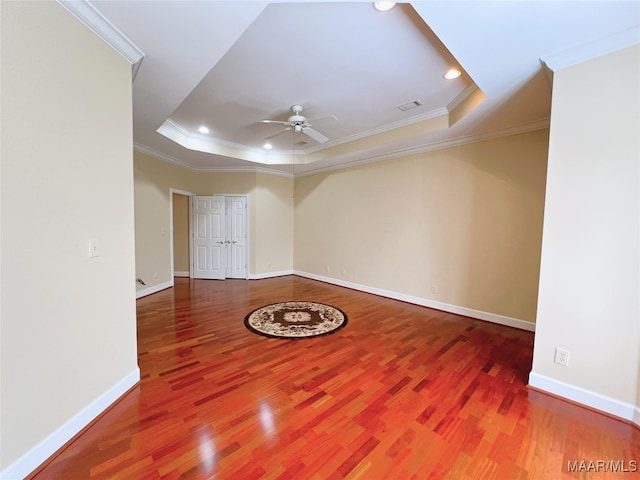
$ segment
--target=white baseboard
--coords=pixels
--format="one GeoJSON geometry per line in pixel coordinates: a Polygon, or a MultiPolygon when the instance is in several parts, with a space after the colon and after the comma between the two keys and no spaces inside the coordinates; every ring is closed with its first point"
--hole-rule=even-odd
{"type": "Polygon", "coordinates": [[[69,420],[0,473],[0,479],[13,480],[23,479],[36,469],[51,456],[123,395],[140,380],[140,372],[137,368],[91,403],[84,408],[69,420]]]}
{"type": "Polygon", "coordinates": [[[356,290],[402,301],[409,303],[478,319],[498,324],[517,328],[529,331],[535,331],[535,323],[528,321],[453,305],[391,291],[376,288],[332,278],[300,271],[294,271],[294,274],[300,276],[317,280],[356,290]]]}
{"type": "Polygon", "coordinates": [[[188,277],[190,276],[190,272],[188,271],[174,271],[174,277],[188,277]]]}
{"type": "Polygon", "coordinates": [[[291,270],[285,270],[287,271],[269,272],[264,273],[250,274],[248,275],[248,279],[253,280],[263,279],[276,277],[289,275],[293,275],[295,271],[291,270]]]}
{"type": "Polygon", "coordinates": [[[622,419],[630,421],[637,425],[640,425],[640,407],[626,403],[616,399],[594,392],[533,372],[529,374],[529,386],[575,402],[622,419]]]}
{"type": "Polygon", "coordinates": [[[143,289],[136,291],[136,299],[149,295],[174,286],[173,278],[169,281],[165,282],[143,289]]]}

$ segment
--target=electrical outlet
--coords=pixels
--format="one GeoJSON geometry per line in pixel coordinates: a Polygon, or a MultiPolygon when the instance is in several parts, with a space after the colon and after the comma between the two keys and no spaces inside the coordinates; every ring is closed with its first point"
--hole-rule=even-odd
{"type": "Polygon", "coordinates": [[[330,268],[329,265],[326,265],[325,269],[326,273],[329,273],[330,272],[330,268]]]}
{"type": "Polygon", "coordinates": [[[436,284],[432,284],[431,288],[431,292],[434,294],[437,294],[438,292],[438,285],[436,284]]]}
{"type": "Polygon", "coordinates": [[[555,349],[554,361],[555,363],[568,367],[569,365],[570,352],[566,350],[558,348],[555,349]]]}

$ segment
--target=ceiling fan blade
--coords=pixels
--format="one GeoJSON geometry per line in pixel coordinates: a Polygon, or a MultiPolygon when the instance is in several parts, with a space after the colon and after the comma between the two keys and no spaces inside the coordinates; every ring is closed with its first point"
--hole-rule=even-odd
{"type": "Polygon", "coordinates": [[[317,117],[308,120],[309,123],[313,123],[315,122],[322,121],[326,120],[331,119],[337,122],[339,122],[339,119],[334,115],[326,115],[328,116],[317,117]]]}
{"type": "Polygon", "coordinates": [[[261,123],[271,123],[287,125],[290,123],[286,121],[266,120],[261,120],[261,123]]]}
{"type": "Polygon", "coordinates": [[[280,130],[269,136],[265,137],[266,140],[271,139],[286,132],[287,131],[291,130],[291,127],[287,127],[281,130],[280,130]]]}
{"type": "Polygon", "coordinates": [[[309,127],[303,127],[301,132],[307,135],[319,143],[325,143],[330,139],[319,132],[309,127]]]}

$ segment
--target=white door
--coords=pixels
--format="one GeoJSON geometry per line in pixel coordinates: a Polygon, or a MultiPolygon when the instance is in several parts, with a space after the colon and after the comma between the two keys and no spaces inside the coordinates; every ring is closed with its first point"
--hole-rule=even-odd
{"type": "Polygon", "coordinates": [[[226,224],[225,219],[225,196],[193,196],[192,201],[192,209],[191,226],[193,241],[193,278],[214,279],[224,279],[226,274],[225,237],[226,224]]]}
{"type": "Polygon", "coordinates": [[[227,270],[227,278],[247,278],[247,234],[246,230],[247,218],[247,201],[246,197],[226,196],[227,227],[226,232],[227,254],[226,262],[227,270]]]}

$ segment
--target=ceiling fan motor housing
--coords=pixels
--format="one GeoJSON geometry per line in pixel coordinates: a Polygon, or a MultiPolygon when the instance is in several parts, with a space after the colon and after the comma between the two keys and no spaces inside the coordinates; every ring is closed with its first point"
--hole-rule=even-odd
{"type": "MultiPolygon", "coordinates": [[[[294,126],[302,125],[306,122],[306,118],[301,114],[303,110],[303,106],[298,104],[293,104],[290,108],[293,113],[293,115],[288,118],[288,122],[294,126]]],[[[295,130],[298,131],[300,130],[295,130]]]]}
{"type": "Polygon", "coordinates": [[[288,122],[294,125],[301,125],[305,123],[306,122],[306,118],[304,116],[300,115],[293,115],[288,118],[288,122]]]}

